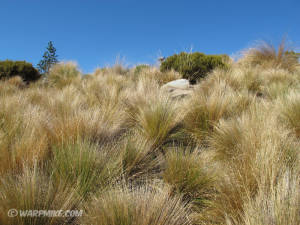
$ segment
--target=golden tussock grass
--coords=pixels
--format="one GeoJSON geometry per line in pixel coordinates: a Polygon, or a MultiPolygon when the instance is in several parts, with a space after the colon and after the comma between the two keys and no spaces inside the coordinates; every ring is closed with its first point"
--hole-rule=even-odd
{"type": "Polygon", "coordinates": [[[160,87],[167,82],[181,78],[180,74],[171,71],[164,73],[153,67],[146,67],[137,72],[119,63],[112,67],[98,69],[92,74],[83,76],[74,63],[57,64],[43,79],[27,86],[17,77],[0,83],[0,224],[7,224],[199,224],[234,224],[238,225],[277,224],[295,225],[300,223],[299,214],[300,197],[299,186],[300,162],[299,151],[300,147],[299,108],[300,71],[292,56],[286,53],[286,49],[282,44],[277,50],[270,45],[249,50],[239,62],[232,62],[227,70],[216,69],[192,89],[189,98],[175,99],[160,87]],[[9,219],[7,212],[9,208],[24,209],[84,209],[83,218],[18,217],[9,219]]]}
{"type": "Polygon", "coordinates": [[[143,186],[133,188],[119,187],[94,198],[91,203],[87,207],[88,216],[82,218],[82,221],[86,223],[97,224],[152,224],[160,225],[191,224],[188,216],[189,214],[189,208],[182,203],[180,197],[176,196],[174,197],[170,197],[170,191],[168,187],[152,186],[147,187],[143,186]]]}

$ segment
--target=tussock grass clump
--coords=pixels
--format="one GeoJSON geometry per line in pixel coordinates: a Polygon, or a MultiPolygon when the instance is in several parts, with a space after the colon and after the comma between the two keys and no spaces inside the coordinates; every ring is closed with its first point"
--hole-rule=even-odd
{"type": "Polygon", "coordinates": [[[182,119],[183,112],[179,111],[178,105],[167,96],[162,95],[158,95],[158,97],[146,103],[137,105],[129,105],[128,115],[132,124],[136,128],[140,135],[148,141],[148,144],[152,145],[154,149],[181,139],[183,134],[181,128],[180,122],[182,119]]]}
{"type": "Polygon", "coordinates": [[[195,140],[201,144],[205,143],[205,138],[213,128],[213,123],[217,121],[226,113],[227,107],[229,103],[228,99],[223,99],[222,96],[211,97],[206,96],[202,93],[198,91],[192,98],[189,104],[188,111],[185,116],[184,120],[185,128],[191,135],[195,140]]]}
{"type": "Polygon", "coordinates": [[[291,225],[296,224],[300,224],[300,216],[299,211],[300,211],[299,174],[287,170],[278,180],[277,184],[272,185],[268,192],[265,191],[265,187],[263,186],[260,187],[257,195],[254,199],[250,199],[245,205],[245,215],[243,218],[243,224],[250,225],[256,224],[259,225],[270,224],[274,224],[278,225],[283,224],[291,225]]]}
{"type": "Polygon", "coordinates": [[[84,197],[96,190],[98,191],[106,188],[120,176],[121,176],[121,168],[120,164],[121,162],[116,152],[112,151],[112,149],[103,147],[98,149],[97,145],[93,145],[87,141],[80,141],[78,139],[76,143],[64,143],[58,146],[53,146],[52,150],[53,154],[53,158],[51,161],[51,171],[53,178],[59,182],[59,180],[64,180],[72,186],[79,186],[79,193],[84,197]]]}
{"type": "Polygon", "coordinates": [[[12,171],[22,170],[24,162],[32,164],[35,159],[43,161],[47,154],[47,137],[42,131],[41,122],[45,116],[44,112],[37,108],[27,104],[21,96],[10,96],[2,99],[0,105],[0,174],[12,171]]]}
{"type": "Polygon", "coordinates": [[[206,145],[207,140],[207,136],[213,131],[215,123],[216,125],[221,118],[226,119],[240,114],[244,111],[250,106],[253,101],[252,97],[242,93],[238,93],[234,91],[222,81],[220,81],[215,83],[214,91],[205,89],[207,84],[204,83],[204,86],[200,86],[195,89],[194,93],[191,98],[186,104],[187,111],[184,120],[184,125],[185,129],[194,139],[198,143],[202,145],[206,145]]]}
{"type": "Polygon", "coordinates": [[[150,68],[150,65],[146,64],[138,64],[140,65],[136,65],[134,68],[134,75],[138,75],[144,70],[146,70],[150,68]]]}
{"type": "Polygon", "coordinates": [[[179,73],[173,70],[162,72],[157,68],[153,67],[147,67],[142,69],[139,71],[140,72],[135,74],[135,79],[137,80],[142,78],[147,79],[153,80],[157,82],[158,82],[159,85],[162,85],[174,80],[180,79],[183,77],[179,73]]]}
{"type": "Polygon", "coordinates": [[[121,56],[117,56],[116,60],[115,61],[114,65],[110,66],[107,66],[103,68],[97,68],[94,73],[94,75],[98,76],[99,74],[100,76],[112,74],[115,75],[120,75],[124,76],[129,74],[130,70],[125,64],[125,59],[120,57],[121,56]]]}
{"type": "Polygon", "coordinates": [[[71,62],[66,62],[68,63],[60,63],[53,66],[50,70],[47,78],[49,83],[52,85],[54,85],[57,87],[62,87],[68,85],[72,83],[79,82],[81,78],[81,74],[77,68],[77,66],[75,63],[71,62]]]}
{"type": "Polygon", "coordinates": [[[284,69],[278,68],[266,68],[256,67],[242,66],[238,64],[234,64],[230,70],[216,70],[211,73],[211,76],[209,76],[199,85],[201,89],[206,95],[210,96],[219,91],[229,90],[231,89],[234,93],[234,95],[247,97],[249,98],[258,97],[257,100],[262,99],[270,99],[274,100],[277,98],[288,94],[290,90],[299,89],[300,85],[299,83],[300,79],[299,74],[299,70],[292,73],[284,69]]]}
{"type": "Polygon", "coordinates": [[[297,149],[299,145],[292,136],[291,138],[288,132],[279,124],[276,116],[270,114],[266,108],[251,108],[251,110],[243,115],[238,120],[222,121],[212,135],[210,141],[210,147],[216,154],[216,158],[222,165],[222,172],[219,170],[220,180],[216,186],[218,193],[215,200],[212,204],[208,211],[204,213],[208,220],[215,218],[215,222],[231,224],[243,224],[243,218],[249,199],[253,200],[263,186],[266,197],[272,188],[276,186],[278,181],[283,175],[287,171],[295,169],[298,170],[299,160],[297,149]]]}
{"type": "Polygon", "coordinates": [[[164,160],[158,148],[151,148],[151,145],[144,139],[135,134],[131,134],[127,139],[123,145],[121,150],[122,160],[122,165],[124,169],[124,175],[127,179],[132,181],[158,178],[160,176],[162,165],[163,167],[164,160]]]}
{"type": "MultiPolygon", "coordinates": [[[[237,120],[222,121],[217,127],[210,137],[210,147],[216,152],[216,156],[218,159],[227,163],[231,160],[236,160],[241,161],[241,157],[245,158],[246,162],[250,163],[257,159],[257,154],[269,160],[269,154],[278,154],[271,159],[279,160],[282,165],[291,166],[285,163],[291,162],[290,159],[291,156],[296,157],[296,155],[291,153],[296,150],[296,144],[293,138],[289,136],[289,132],[281,125],[279,124],[276,116],[270,114],[268,110],[264,107],[258,109],[254,107],[252,107],[249,112],[245,113],[237,120]]],[[[262,157],[259,163],[263,162],[262,157]]]]}
{"type": "Polygon", "coordinates": [[[84,101],[89,97],[80,93],[76,87],[72,86],[69,86],[62,90],[60,94],[55,96],[49,100],[48,109],[50,112],[49,118],[46,122],[44,126],[51,143],[61,143],[65,140],[70,140],[83,139],[87,138],[95,142],[101,143],[108,142],[113,139],[117,138],[121,135],[122,131],[123,112],[121,106],[117,102],[116,96],[107,94],[108,90],[100,95],[99,96],[99,102],[97,96],[94,96],[95,102],[84,101]]]}
{"type": "Polygon", "coordinates": [[[283,119],[287,122],[289,128],[290,128],[294,131],[298,138],[300,137],[300,96],[299,92],[291,92],[286,98],[282,99],[282,108],[281,110],[283,119]]]}
{"type": "Polygon", "coordinates": [[[25,217],[18,216],[14,217],[8,217],[8,209],[25,210],[67,210],[76,209],[81,203],[81,197],[77,194],[75,185],[74,187],[69,186],[62,182],[56,182],[44,174],[39,172],[39,169],[36,165],[33,169],[26,168],[23,173],[13,176],[9,176],[1,177],[0,184],[0,224],[25,224],[58,225],[65,224],[75,219],[71,217],[47,217],[41,216],[33,217],[29,216],[25,217]]]}
{"type": "Polygon", "coordinates": [[[299,66],[298,58],[292,51],[288,49],[284,40],[279,44],[280,45],[276,48],[273,44],[266,42],[261,42],[259,45],[244,52],[244,58],[240,61],[242,62],[249,63],[251,67],[252,66],[256,66],[257,65],[261,66],[265,68],[280,68],[285,69],[291,72],[294,72],[299,66]]]}
{"type": "Polygon", "coordinates": [[[125,187],[112,190],[97,197],[87,206],[85,218],[84,216],[81,222],[95,225],[99,224],[103,225],[107,224],[111,225],[116,224],[126,224],[131,225],[139,224],[164,225],[191,224],[189,217],[189,208],[182,203],[180,197],[170,197],[170,190],[166,187],[157,188],[155,187],[144,187],[142,186],[131,189],[125,187]]]}
{"type": "Polygon", "coordinates": [[[10,86],[11,85],[15,86],[19,88],[23,88],[25,87],[25,83],[22,78],[23,77],[17,76],[13,76],[15,77],[11,77],[9,80],[8,78],[7,82],[10,86]]]}
{"type": "Polygon", "coordinates": [[[213,171],[208,169],[200,155],[196,151],[192,152],[186,150],[178,149],[174,151],[169,151],[166,156],[166,168],[163,174],[163,178],[165,182],[169,184],[172,188],[172,192],[182,195],[185,201],[191,202],[198,207],[202,207],[206,205],[210,197],[210,193],[212,190],[214,179],[213,171]]]}

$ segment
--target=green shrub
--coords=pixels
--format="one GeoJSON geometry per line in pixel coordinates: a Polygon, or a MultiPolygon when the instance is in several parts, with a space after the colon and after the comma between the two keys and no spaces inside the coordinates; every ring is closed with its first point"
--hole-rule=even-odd
{"type": "Polygon", "coordinates": [[[229,57],[226,55],[206,55],[202,53],[198,52],[192,53],[181,52],[180,54],[175,54],[167,58],[162,63],[160,68],[162,72],[167,71],[173,69],[183,75],[183,78],[188,79],[192,83],[196,83],[199,79],[203,78],[211,71],[217,67],[227,67],[223,60],[229,57]]]}
{"type": "Polygon", "coordinates": [[[0,79],[8,79],[15,76],[20,76],[23,80],[27,82],[34,81],[40,78],[40,74],[39,73],[32,65],[32,64],[25,61],[16,61],[7,60],[3,61],[0,61],[0,79]]]}

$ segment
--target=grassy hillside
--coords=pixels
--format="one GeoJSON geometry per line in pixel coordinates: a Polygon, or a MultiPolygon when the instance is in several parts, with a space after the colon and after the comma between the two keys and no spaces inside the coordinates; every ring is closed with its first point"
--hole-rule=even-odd
{"type": "Polygon", "coordinates": [[[300,71],[299,64],[291,57],[273,49],[264,47],[248,50],[239,61],[230,63],[229,68],[215,70],[195,86],[191,95],[180,99],[173,98],[160,87],[170,81],[181,78],[180,74],[172,71],[164,73],[153,67],[145,67],[138,72],[118,65],[111,68],[97,69],[93,74],[82,76],[76,65],[71,63],[59,64],[53,67],[46,78],[27,86],[17,76],[0,84],[0,224],[46,224],[74,224],[112,225],[116,224],[151,225],[193,224],[262,225],[300,225],[300,71]],[[7,217],[7,211],[13,209],[75,209],[84,210],[83,217],[7,217]]]}

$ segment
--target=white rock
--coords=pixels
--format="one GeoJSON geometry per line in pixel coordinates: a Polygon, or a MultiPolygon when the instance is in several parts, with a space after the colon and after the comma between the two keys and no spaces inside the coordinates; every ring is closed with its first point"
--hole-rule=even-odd
{"type": "Polygon", "coordinates": [[[164,85],[162,87],[163,90],[169,93],[172,98],[180,98],[191,95],[193,91],[193,85],[190,85],[188,80],[184,79],[179,79],[167,83],[164,85]]]}
{"type": "Polygon", "coordinates": [[[179,79],[177,80],[176,80],[169,82],[162,86],[162,88],[166,88],[170,89],[168,88],[174,89],[172,88],[177,89],[188,89],[190,86],[189,81],[185,79],[179,79]]]}

